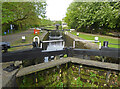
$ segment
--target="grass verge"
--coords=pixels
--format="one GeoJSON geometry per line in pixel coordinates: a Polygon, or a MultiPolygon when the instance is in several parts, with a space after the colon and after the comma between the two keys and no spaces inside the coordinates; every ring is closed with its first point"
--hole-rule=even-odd
{"type": "MultiPolygon", "coordinates": [[[[90,34],[79,33],[79,37],[84,39],[87,40],[94,40],[94,39],[96,36],[100,38],[98,40],[102,42],[102,46],[103,44],[104,41],[108,41],[110,43],[119,44],[120,39],[119,38],[115,38],[108,36],[104,36],[100,35],[102,36],[98,35],[90,34]]],[[[109,47],[114,48],[120,48],[120,46],[118,45],[113,45],[109,44],[109,47]]],[[[77,35],[77,32],[73,31],[75,32],[71,32],[71,34],[76,35],[77,35]]]]}

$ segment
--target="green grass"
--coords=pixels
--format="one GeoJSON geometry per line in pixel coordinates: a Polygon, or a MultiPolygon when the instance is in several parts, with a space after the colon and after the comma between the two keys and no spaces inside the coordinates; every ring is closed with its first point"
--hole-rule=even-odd
{"type": "MultiPolygon", "coordinates": [[[[94,40],[94,36],[95,38],[96,36],[100,38],[97,39],[102,42],[102,46],[103,46],[103,42],[106,41],[108,41],[110,43],[119,44],[120,39],[116,39],[109,36],[103,36],[103,38],[101,34],[101,36],[99,35],[95,35],[97,36],[90,34],[85,34],[81,33],[80,32],[79,37],[84,39],[87,40],[94,40]]],[[[112,48],[120,48],[120,46],[116,45],[113,45],[109,44],[108,46],[112,48]]],[[[76,35],[77,32],[70,32],[74,35],[76,35]]]]}
{"type": "Polygon", "coordinates": [[[52,30],[56,29],[55,26],[47,26],[44,28],[50,29],[48,30],[52,30]]]}

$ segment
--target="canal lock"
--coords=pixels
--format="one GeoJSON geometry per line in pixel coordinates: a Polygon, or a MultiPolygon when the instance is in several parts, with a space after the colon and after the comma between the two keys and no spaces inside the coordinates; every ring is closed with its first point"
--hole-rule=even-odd
{"type": "MultiPolygon", "coordinates": [[[[49,87],[120,87],[120,72],[116,71],[109,70],[97,68],[95,67],[87,66],[79,64],[69,63],[64,64],[60,65],[50,68],[37,72],[27,75],[20,77],[19,76],[16,80],[18,87],[44,87],[42,88],[49,87]]],[[[65,47],[72,47],[73,45],[73,39],[68,36],[64,34],[63,33],[63,38],[65,41],[65,46],[62,48],[60,47],[59,49],[63,49],[65,47]]],[[[43,60],[38,62],[38,63],[47,62],[53,60],[57,58],[57,59],[61,58],[58,56],[56,57],[52,57],[40,58],[43,60]]],[[[54,44],[56,43],[47,43],[43,45],[43,50],[45,50],[50,49],[46,47],[52,46],[53,44],[53,50],[55,45],[62,45],[62,43],[54,44]]],[[[82,58],[92,60],[101,61],[101,58],[103,57],[96,57],[94,56],[90,58],[82,55],[78,57],[82,58]]],[[[78,48],[86,49],[87,48],[83,46],[84,44],[77,43],[76,46],[78,48]]],[[[112,62],[113,61],[109,61],[114,59],[111,58],[107,58],[103,61],[110,62],[112,62]]],[[[44,39],[45,40],[50,40],[49,38],[49,34],[51,33],[48,33],[44,39]]],[[[60,56],[63,57],[64,57],[64,55],[60,56]]],[[[77,57],[79,56],[75,56],[77,57]]],[[[114,60],[113,62],[114,63],[114,60]]]]}

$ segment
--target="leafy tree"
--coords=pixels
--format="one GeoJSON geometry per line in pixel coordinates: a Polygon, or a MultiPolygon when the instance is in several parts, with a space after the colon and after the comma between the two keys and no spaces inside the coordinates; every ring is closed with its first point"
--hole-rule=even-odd
{"type": "Polygon", "coordinates": [[[23,26],[38,24],[40,24],[40,20],[39,17],[45,18],[46,2],[4,2],[2,5],[2,25],[3,27],[10,24],[14,24],[20,26],[18,27],[22,29],[23,26]]]}
{"type": "Polygon", "coordinates": [[[64,19],[66,23],[67,23],[70,28],[75,28],[77,30],[84,32],[92,32],[90,31],[94,30],[94,32],[105,32],[110,31],[106,29],[113,29],[114,32],[114,29],[119,29],[120,27],[120,2],[74,2],[68,7],[67,11],[66,16],[64,19]],[[101,28],[103,29],[98,29],[101,28]]]}

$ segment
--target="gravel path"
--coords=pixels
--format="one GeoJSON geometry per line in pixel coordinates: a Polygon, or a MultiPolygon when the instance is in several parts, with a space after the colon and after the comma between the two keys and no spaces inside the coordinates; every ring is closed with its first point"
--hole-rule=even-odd
{"type": "Polygon", "coordinates": [[[18,33],[9,35],[2,36],[2,42],[10,42],[11,44],[15,41],[20,40],[18,39],[22,39],[22,36],[27,36],[33,33],[34,32],[33,29],[29,29],[29,30],[21,32],[22,33],[18,33]]]}

